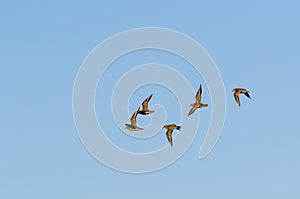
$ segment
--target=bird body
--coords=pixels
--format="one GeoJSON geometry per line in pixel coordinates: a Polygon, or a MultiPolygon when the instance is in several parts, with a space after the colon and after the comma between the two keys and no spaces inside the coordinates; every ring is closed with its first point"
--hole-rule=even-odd
{"type": "Polygon", "coordinates": [[[235,88],[231,91],[235,94],[234,95],[235,100],[237,103],[239,107],[241,105],[239,97],[240,94],[243,94],[250,99],[251,99],[249,92],[251,92],[243,88],[235,88]]]}
{"type": "Polygon", "coordinates": [[[170,125],[165,125],[162,127],[167,129],[166,136],[172,148],[173,144],[172,136],[173,130],[177,129],[175,130],[181,130],[181,126],[179,126],[175,124],[168,124],[170,125]]]}
{"type": "Polygon", "coordinates": [[[202,85],[200,83],[200,86],[197,92],[195,98],[195,102],[189,106],[193,107],[189,110],[188,116],[194,113],[198,108],[207,107],[208,105],[209,104],[205,104],[201,102],[202,89],[202,85]]]}
{"type": "Polygon", "coordinates": [[[138,114],[139,110],[140,112],[140,106],[133,114],[130,120],[131,120],[131,124],[125,124],[125,129],[128,129],[130,131],[136,131],[144,129],[142,128],[137,126],[136,122],[136,118],[138,114]]]}

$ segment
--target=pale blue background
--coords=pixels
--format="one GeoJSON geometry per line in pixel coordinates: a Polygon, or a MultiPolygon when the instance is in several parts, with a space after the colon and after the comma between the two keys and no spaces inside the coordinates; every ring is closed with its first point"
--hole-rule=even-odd
{"type": "MultiPolygon", "coordinates": [[[[231,199],[300,198],[300,175],[299,86],[300,18],[299,9],[300,3],[296,1],[256,1],[244,2],[231,0],[227,1],[149,1],[145,2],[137,1],[84,1],[79,2],[66,0],[45,2],[31,1],[21,1],[1,2],[0,11],[0,103],[0,161],[0,198],[147,198],[226,198],[231,199]],[[71,104],[73,84],[79,66],[90,51],[100,42],[112,35],[124,30],[146,26],[156,26],[174,29],[191,36],[207,50],[219,68],[224,80],[227,93],[227,117],[222,136],[213,152],[204,160],[197,160],[198,151],[209,119],[210,109],[202,110],[203,124],[193,145],[179,161],[164,170],[144,175],[133,175],[117,172],[102,165],[89,155],[79,140],[73,121],[71,104]],[[242,86],[250,89],[253,100],[242,97],[242,108],[237,108],[230,91],[236,86],[242,86]]],[[[161,54],[156,60],[168,63],[175,60],[161,54]]],[[[134,64],[144,63],[152,60],[153,56],[138,59],[134,64]]],[[[195,90],[201,80],[191,82],[195,90]]],[[[204,90],[205,100],[209,102],[208,90],[204,90]]],[[[145,96],[141,90],[136,96],[145,96]]]]}

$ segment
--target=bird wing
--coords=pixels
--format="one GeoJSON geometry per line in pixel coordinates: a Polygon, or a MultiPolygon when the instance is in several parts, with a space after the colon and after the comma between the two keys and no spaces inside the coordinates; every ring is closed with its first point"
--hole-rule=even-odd
{"type": "Polygon", "coordinates": [[[131,118],[131,125],[136,127],[136,118],[138,114],[140,107],[133,113],[133,114],[131,118]]]}
{"type": "Polygon", "coordinates": [[[240,105],[239,92],[235,92],[234,95],[235,100],[237,103],[239,107],[240,105]]]}
{"type": "Polygon", "coordinates": [[[193,106],[190,110],[188,114],[188,116],[192,114],[197,110],[197,106],[193,105],[193,106]]]}
{"type": "Polygon", "coordinates": [[[244,88],[235,88],[234,90],[239,92],[243,92],[248,91],[244,88]]]}
{"type": "Polygon", "coordinates": [[[173,145],[172,136],[172,134],[173,130],[169,130],[169,128],[166,133],[167,138],[172,148],[173,145]]]}
{"type": "Polygon", "coordinates": [[[251,98],[248,91],[244,92],[243,92],[250,100],[251,98]]]}
{"type": "Polygon", "coordinates": [[[144,110],[148,110],[148,103],[151,99],[152,98],[152,94],[144,100],[142,104],[142,109],[144,110]]]}
{"type": "Polygon", "coordinates": [[[196,101],[196,102],[200,103],[201,101],[202,90],[202,86],[200,83],[200,86],[197,92],[195,97],[196,101]]]}

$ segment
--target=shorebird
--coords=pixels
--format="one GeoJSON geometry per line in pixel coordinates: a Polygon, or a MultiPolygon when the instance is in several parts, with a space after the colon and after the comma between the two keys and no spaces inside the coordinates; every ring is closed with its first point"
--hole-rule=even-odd
{"type": "Polygon", "coordinates": [[[251,99],[250,95],[249,94],[250,91],[247,90],[243,88],[235,88],[231,91],[234,92],[234,96],[236,103],[237,101],[238,106],[240,106],[240,101],[239,96],[241,93],[245,95],[250,99],[251,99]]]}
{"type": "Polygon", "coordinates": [[[143,115],[147,115],[154,112],[154,110],[149,110],[148,106],[148,102],[151,100],[152,96],[152,94],[144,100],[142,104],[142,111],[141,109],[138,113],[143,115]]]}
{"type": "Polygon", "coordinates": [[[136,118],[140,109],[140,106],[133,114],[131,117],[130,122],[131,120],[131,124],[125,124],[125,129],[128,129],[130,131],[136,131],[144,129],[142,128],[137,126],[136,122],[136,118]]]}
{"type": "Polygon", "coordinates": [[[181,126],[177,126],[176,124],[168,124],[170,125],[165,125],[162,127],[167,129],[166,136],[172,148],[173,145],[172,136],[172,134],[174,129],[179,130],[181,130],[181,126]]]}
{"type": "Polygon", "coordinates": [[[202,87],[201,83],[200,86],[197,92],[195,98],[195,102],[189,106],[193,107],[189,110],[188,116],[194,113],[198,108],[207,107],[208,105],[209,104],[205,104],[201,102],[202,87]]]}

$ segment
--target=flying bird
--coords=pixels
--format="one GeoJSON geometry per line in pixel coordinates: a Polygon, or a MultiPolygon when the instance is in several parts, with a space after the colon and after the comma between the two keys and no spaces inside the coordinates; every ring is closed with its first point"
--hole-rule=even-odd
{"type": "Polygon", "coordinates": [[[152,94],[149,96],[143,101],[142,106],[142,111],[141,109],[138,113],[143,115],[147,115],[154,112],[154,110],[149,110],[148,106],[148,102],[151,100],[152,96],[152,94]]]}
{"type": "Polygon", "coordinates": [[[140,112],[140,106],[133,114],[130,120],[131,120],[131,124],[125,124],[125,129],[128,129],[130,131],[136,131],[144,129],[142,128],[137,126],[136,122],[136,118],[138,114],[139,110],[140,112]]]}
{"type": "Polygon", "coordinates": [[[189,106],[193,107],[189,110],[188,116],[194,113],[198,108],[207,107],[208,105],[209,104],[205,104],[201,102],[202,87],[201,83],[200,86],[197,92],[195,98],[195,102],[189,106]]]}
{"type": "Polygon", "coordinates": [[[172,148],[173,145],[172,136],[172,134],[174,129],[179,130],[181,130],[181,126],[177,126],[176,124],[168,124],[170,125],[165,125],[162,127],[167,129],[166,136],[172,148]]]}
{"type": "Polygon", "coordinates": [[[249,94],[250,91],[247,90],[243,88],[235,88],[231,91],[234,92],[234,96],[236,103],[237,101],[238,106],[239,106],[241,105],[239,97],[240,94],[242,94],[246,95],[250,100],[251,98],[249,94]]]}

